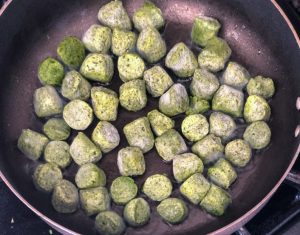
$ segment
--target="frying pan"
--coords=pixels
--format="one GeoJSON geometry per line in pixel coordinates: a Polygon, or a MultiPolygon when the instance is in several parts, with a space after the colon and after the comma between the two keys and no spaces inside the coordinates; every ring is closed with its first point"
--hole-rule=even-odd
{"type": "MultiPolygon", "coordinates": [[[[300,149],[299,126],[299,114],[296,108],[296,101],[300,93],[300,62],[299,39],[286,17],[275,1],[247,0],[159,0],[154,1],[163,11],[167,23],[162,31],[169,50],[176,42],[183,41],[192,47],[196,54],[200,51],[190,43],[190,33],[193,20],[196,15],[200,14],[216,17],[222,24],[221,36],[227,40],[234,52],[231,58],[247,67],[252,75],[262,75],[271,77],[275,80],[277,91],[270,103],[273,113],[270,125],[272,132],[272,142],[266,150],[257,152],[248,166],[239,172],[239,177],[230,190],[233,202],[224,215],[218,218],[210,216],[195,206],[188,204],[190,212],[187,220],[179,225],[171,226],[162,222],[155,210],[156,203],[150,202],[152,213],[150,223],[139,229],[128,228],[125,234],[154,234],[158,235],[173,234],[228,234],[239,228],[256,214],[268,200],[286,176],[295,161],[300,149]]],[[[75,35],[79,37],[93,23],[97,22],[97,10],[108,1],[90,0],[19,0],[10,2],[0,19],[0,96],[0,175],[9,188],[32,210],[49,224],[64,234],[96,234],[93,219],[84,215],[82,211],[66,215],[56,213],[50,203],[50,195],[38,192],[32,184],[31,175],[37,163],[26,159],[16,148],[16,141],[22,129],[27,128],[40,131],[45,120],[38,119],[34,114],[32,104],[32,95],[34,90],[41,86],[37,78],[37,67],[40,61],[48,56],[55,56],[58,43],[65,35],[75,35]]],[[[140,188],[147,176],[157,173],[166,173],[171,177],[171,165],[163,163],[154,149],[145,155],[147,167],[145,175],[136,179],[140,188]]],[[[116,165],[117,150],[127,145],[121,133],[122,142],[119,148],[106,155],[98,164],[108,175],[108,187],[112,180],[119,175],[116,165]]],[[[157,106],[157,99],[150,99],[147,108],[136,113],[128,112],[121,108],[118,121],[114,123],[119,130],[127,123],[143,115],[157,106]]],[[[123,3],[131,16],[142,0],[131,1],[127,0],[123,3]]],[[[78,167],[73,163],[64,174],[65,178],[72,180],[78,167]]],[[[116,71],[111,88],[115,90],[120,86],[120,80],[116,71]]],[[[173,79],[186,85],[188,81],[181,80],[172,75],[173,79]]],[[[172,196],[181,197],[176,186],[172,196]]],[[[112,206],[118,213],[122,213],[122,207],[112,206]]],[[[178,127],[182,118],[178,116],[176,120],[178,127]]]]}

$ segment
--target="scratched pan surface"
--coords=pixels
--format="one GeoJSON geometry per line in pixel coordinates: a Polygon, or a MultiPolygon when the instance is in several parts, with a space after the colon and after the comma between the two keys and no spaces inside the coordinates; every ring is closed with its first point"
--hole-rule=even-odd
{"type": "MultiPolygon", "coordinates": [[[[139,229],[128,228],[125,234],[154,234],[158,235],[169,234],[203,234],[215,231],[237,220],[262,200],[276,184],[290,165],[299,143],[294,137],[294,132],[299,117],[295,108],[295,102],[300,90],[300,66],[296,64],[300,61],[299,49],[287,24],[270,1],[252,0],[212,0],[194,1],[167,0],[154,2],[162,9],[167,23],[162,32],[169,48],[177,42],[182,41],[191,46],[190,35],[193,18],[199,14],[215,17],[222,23],[221,36],[227,40],[233,50],[232,59],[245,65],[253,76],[260,74],[274,78],[277,89],[276,94],[271,103],[273,113],[270,125],[273,133],[272,142],[268,149],[255,155],[250,164],[240,173],[238,179],[230,189],[234,201],[223,217],[215,218],[206,214],[196,206],[188,205],[190,213],[188,219],[180,225],[170,226],[162,222],[155,210],[156,203],[150,202],[152,211],[150,223],[139,229]]],[[[95,234],[94,219],[84,215],[82,211],[67,215],[56,213],[51,207],[50,196],[36,191],[31,180],[31,175],[36,164],[26,159],[16,148],[16,141],[23,127],[40,131],[45,120],[38,120],[33,112],[32,101],[33,90],[41,86],[37,78],[37,67],[40,61],[47,56],[55,56],[56,46],[66,35],[75,35],[81,37],[82,33],[93,23],[97,23],[97,10],[107,1],[91,0],[46,0],[42,1],[22,0],[11,3],[0,19],[0,127],[0,170],[14,189],[35,208],[45,216],[71,231],[84,234],[95,234]]],[[[114,123],[119,129],[122,139],[121,144],[117,149],[106,155],[98,164],[107,173],[109,187],[112,180],[119,175],[116,163],[118,149],[127,145],[121,129],[128,122],[146,114],[150,110],[157,107],[157,99],[150,99],[147,108],[136,113],[128,112],[121,108],[118,121],[114,123]]],[[[145,175],[136,179],[140,189],[146,177],[155,173],[166,173],[172,178],[171,165],[163,163],[154,149],[145,155],[147,167],[145,175]]],[[[123,2],[130,15],[141,4],[141,0],[129,1],[123,2]]],[[[64,174],[65,178],[73,180],[77,168],[74,163],[64,174]]],[[[111,87],[117,91],[120,84],[116,70],[111,87]]],[[[175,190],[171,196],[181,197],[174,182],[175,190]]],[[[114,210],[122,214],[122,208],[113,206],[114,210]]],[[[181,117],[177,117],[177,126],[180,125],[181,117]]],[[[200,51],[193,46],[195,53],[200,51]]],[[[172,74],[173,80],[177,81],[176,77],[172,74]]],[[[180,81],[187,85],[189,81],[180,81]]]]}

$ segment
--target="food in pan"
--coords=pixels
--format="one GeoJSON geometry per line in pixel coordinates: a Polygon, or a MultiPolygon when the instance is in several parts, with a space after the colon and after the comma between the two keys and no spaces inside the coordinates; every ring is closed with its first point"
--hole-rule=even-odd
{"type": "Polygon", "coordinates": [[[153,148],[154,144],[154,138],[150,125],[149,121],[147,117],[141,117],[125,125],[123,129],[126,139],[130,146],[138,147],[143,151],[141,152],[145,153],[149,151],[153,148]]]}
{"type": "Polygon", "coordinates": [[[65,168],[70,165],[70,164],[72,160],[70,153],[70,147],[67,142],[63,141],[50,141],[46,146],[44,152],[44,158],[46,162],[53,163],[60,167],[61,168],[65,168]]]}
{"type": "Polygon", "coordinates": [[[157,207],[157,211],[158,213],[162,218],[162,219],[169,223],[173,224],[180,223],[186,219],[188,214],[188,208],[187,208],[185,203],[183,200],[176,198],[166,198],[168,199],[164,199],[157,207]]]}
{"type": "Polygon", "coordinates": [[[138,111],[142,109],[146,106],[147,102],[147,98],[145,82],[142,80],[132,80],[121,85],[119,91],[119,93],[120,105],[124,108],[129,111],[138,111]]]}
{"type": "Polygon", "coordinates": [[[210,17],[202,16],[197,16],[194,21],[191,34],[191,38],[194,43],[200,46],[205,47],[209,40],[217,36],[218,33],[221,27],[221,25],[218,20],[215,19],[210,17]]]}
{"type": "Polygon", "coordinates": [[[96,217],[95,222],[95,226],[97,230],[100,234],[107,235],[122,235],[126,228],[126,226],[121,216],[119,216],[116,212],[112,211],[103,211],[105,212],[100,212],[96,217]]]}
{"type": "Polygon", "coordinates": [[[190,91],[192,95],[197,97],[200,98],[208,100],[212,99],[213,96],[220,86],[219,81],[215,75],[204,69],[196,69],[194,73],[192,81],[190,87],[190,91]]]}
{"type": "Polygon", "coordinates": [[[133,179],[129,177],[125,176],[121,176],[115,179],[114,179],[110,187],[110,193],[113,201],[118,205],[124,205],[137,196],[138,188],[133,179]]]}
{"type": "Polygon", "coordinates": [[[109,122],[105,121],[100,121],[95,128],[92,133],[92,141],[98,145],[103,153],[107,153],[111,151],[117,147],[119,145],[120,141],[120,136],[118,131],[116,127],[109,122]]]}
{"type": "Polygon", "coordinates": [[[151,63],[155,63],[165,56],[167,50],[165,41],[164,40],[156,29],[152,27],[145,27],[140,33],[137,40],[137,45],[136,45],[138,53],[148,62],[151,63]]]}
{"type": "Polygon", "coordinates": [[[122,149],[118,152],[118,156],[117,163],[119,170],[120,174],[124,176],[132,176],[143,175],[145,171],[146,165],[145,167],[145,162],[143,153],[140,148],[136,147],[127,147],[122,149]]]}
{"type": "Polygon", "coordinates": [[[145,68],[145,64],[143,60],[138,54],[132,53],[125,53],[118,58],[118,70],[120,79],[124,82],[127,82],[133,80],[142,78],[145,68]]]}
{"type": "Polygon", "coordinates": [[[214,135],[215,134],[210,134],[205,137],[197,142],[192,146],[192,152],[196,154],[200,157],[204,164],[208,164],[216,161],[217,160],[222,157],[224,151],[224,147],[222,143],[221,138],[214,135]]]}
{"type": "Polygon", "coordinates": [[[120,56],[128,52],[132,52],[134,50],[137,39],[137,36],[135,32],[124,30],[118,28],[114,28],[113,30],[112,37],[112,43],[111,47],[112,53],[116,55],[116,56],[120,56]]]}
{"type": "Polygon", "coordinates": [[[179,77],[189,77],[193,75],[195,71],[195,70],[198,66],[197,60],[195,56],[191,50],[182,42],[180,42],[173,46],[173,47],[168,53],[166,57],[165,62],[166,67],[170,69],[179,77]]]}
{"type": "Polygon", "coordinates": [[[113,76],[114,72],[114,64],[112,59],[111,56],[105,54],[95,53],[90,53],[84,60],[80,68],[80,73],[88,79],[92,81],[97,81],[102,83],[105,84],[110,82],[113,76]]]}
{"type": "Polygon", "coordinates": [[[186,115],[198,114],[202,114],[206,112],[210,109],[210,105],[209,101],[203,99],[195,96],[190,96],[189,99],[189,106],[186,111],[186,115]]]}
{"type": "Polygon", "coordinates": [[[200,158],[196,155],[192,153],[186,153],[178,155],[172,160],[173,166],[173,175],[177,182],[180,183],[182,182],[192,175],[196,173],[202,173],[204,168],[203,164],[200,158]]]}
{"type": "Polygon", "coordinates": [[[84,45],[81,41],[81,40],[74,36],[66,36],[59,44],[57,50],[57,54],[61,61],[71,69],[75,69],[79,68],[83,61],[85,57],[85,50],[84,45]]]}
{"type": "Polygon", "coordinates": [[[76,211],[78,209],[79,205],[79,196],[78,191],[75,185],[69,181],[64,179],[60,181],[55,185],[52,195],[52,205],[54,209],[58,212],[63,213],[72,213],[76,211]]]}
{"type": "Polygon", "coordinates": [[[159,102],[159,110],[166,115],[171,117],[186,112],[189,106],[189,98],[186,89],[182,84],[178,83],[176,83],[166,92],[160,97],[159,102]]]}
{"type": "Polygon", "coordinates": [[[67,124],[62,118],[51,118],[45,123],[43,127],[43,131],[49,139],[54,140],[67,140],[70,135],[71,129],[67,124]]]}
{"type": "Polygon", "coordinates": [[[103,26],[95,24],[91,25],[89,29],[83,34],[82,41],[87,50],[91,52],[98,53],[102,53],[106,54],[109,50],[111,46],[112,37],[112,33],[110,28],[103,26]]]}
{"type": "Polygon", "coordinates": [[[153,131],[156,136],[160,136],[167,131],[174,128],[176,122],[164,114],[155,109],[155,110],[150,111],[147,115],[147,117],[151,125],[153,131]]]}
{"type": "Polygon", "coordinates": [[[80,131],[74,139],[70,146],[70,153],[75,163],[79,165],[83,165],[87,163],[94,163],[99,161],[102,157],[102,153],[99,147],[92,142],[84,133],[81,132],[80,131]]]}
{"type": "Polygon", "coordinates": [[[103,170],[92,163],[88,163],[81,166],[80,167],[77,172],[75,176],[75,182],[78,188],[80,189],[84,189],[97,187],[102,186],[102,187],[106,185],[106,176],[103,170]]]}
{"type": "Polygon", "coordinates": [[[65,76],[62,82],[61,92],[62,96],[70,100],[74,100],[77,99],[85,101],[90,98],[90,94],[91,86],[89,82],[78,72],[74,70],[70,70],[65,76]]]}
{"type": "Polygon", "coordinates": [[[146,88],[148,92],[149,93],[154,97],[159,97],[163,95],[173,84],[173,82],[171,78],[167,72],[160,66],[156,65],[149,69],[144,72],[143,79],[145,80],[146,84],[146,88]]]}
{"type": "Polygon", "coordinates": [[[200,140],[204,137],[209,133],[209,124],[206,118],[206,117],[201,114],[194,114],[192,115],[188,115],[183,121],[181,127],[182,134],[190,141],[194,141],[195,142],[200,140]]]}
{"type": "Polygon", "coordinates": [[[61,85],[61,83],[64,77],[64,68],[62,64],[54,58],[48,57],[39,65],[38,71],[38,75],[40,82],[44,85],[61,85]]]}
{"type": "Polygon", "coordinates": [[[33,103],[35,112],[38,117],[48,117],[56,115],[61,114],[63,110],[63,103],[58,93],[53,86],[48,85],[43,87],[36,89],[34,93],[33,103]]]}
{"type": "Polygon", "coordinates": [[[20,151],[27,157],[32,160],[36,160],[40,158],[43,153],[44,150],[49,141],[49,139],[44,135],[29,129],[23,129],[21,134],[18,140],[17,146],[20,151]]]}
{"type": "Polygon", "coordinates": [[[110,210],[110,197],[108,192],[106,188],[104,187],[95,187],[97,188],[82,189],[79,191],[80,203],[82,208],[87,215],[90,216],[97,214],[103,211],[107,211],[110,210]]]}
{"type": "Polygon", "coordinates": [[[92,123],[93,119],[93,111],[89,104],[84,101],[80,100],[74,100],[65,105],[65,106],[63,110],[63,117],[65,121],[72,129],[79,130],[83,130],[87,129],[90,124],[92,123]]]}
{"type": "Polygon", "coordinates": [[[150,1],[145,1],[141,7],[135,11],[132,20],[134,24],[134,26],[138,31],[142,31],[145,28],[149,27],[153,27],[157,29],[158,30],[164,26],[165,22],[163,15],[161,11],[158,7],[154,6],[156,5],[150,1]]]}
{"type": "Polygon", "coordinates": [[[123,215],[126,222],[130,225],[135,227],[139,227],[142,226],[148,222],[150,218],[150,213],[151,213],[149,204],[148,203],[145,199],[141,198],[135,198],[128,202],[124,208],[123,215]]]}
{"type": "Polygon", "coordinates": [[[159,32],[165,23],[161,10],[148,0],[133,13],[134,31],[130,31],[132,27],[130,19],[121,1],[115,0],[101,7],[97,16],[101,24],[92,24],[82,36],[82,41],[73,36],[67,36],[58,44],[57,57],[48,57],[41,62],[38,69],[38,77],[43,86],[35,91],[33,102],[36,116],[42,118],[44,135],[29,129],[23,130],[18,140],[18,149],[31,160],[39,160],[33,176],[34,185],[39,190],[52,193],[52,205],[55,210],[62,213],[73,213],[79,208],[79,204],[87,216],[97,215],[95,221],[96,229],[102,234],[123,234],[126,224],[120,216],[111,210],[111,204],[123,207],[123,216],[128,225],[139,228],[149,222],[151,214],[149,200],[160,202],[157,207],[157,212],[166,223],[175,224],[183,222],[187,217],[188,211],[185,201],[199,206],[205,211],[215,216],[222,216],[231,202],[231,196],[226,190],[231,188],[238,176],[236,168],[243,168],[249,163],[255,151],[265,148],[271,141],[271,131],[267,123],[271,115],[271,109],[268,101],[275,93],[274,83],[272,79],[259,76],[252,78],[246,68],[236,62],[228,61],[232,52],[229,45],[217,35],[221,26],[218,20],[209,17],[199,16],[195,18],[191,34],[193,52],[188,43],[178,42],[167,52],[165,36],[159,32]],[[153,160],[147,157],[149,151],[154,151],[154,146],[162,161],[172,163],[173,176],[168,176],[160,172],[154,173],[143,182],[140,193],[135,179],[146,173],[153,160]],[[106,173],[112,173],[103,167],[101,159],[109,152],[117,158],[110,162],[121,176],[114,178],[110,185],[111,175],[107,175],[108,185],[106,185],[106,173]],[[68,168],[78,169],[74,179],[76,185],[62,178],[69,175],[68,168]],[[179,186],[180,198],[174,198],[172,181],[179,186]],[[130,112],[134,117],[127,121],[121,114],[130,112]],[[121,138],[127,139],[127,145],[119,146],[121,138]],[[197,59],[193,51],[200,51],[197,59]],[[245,128],[242,139],[239,132],[245,128]],[[146,107],[149,102],[152,109],[146,107]],[[119,71],[113,76],[115,69],[119,71]],[[166,55],[164,63],[162,59],[166,55]]]}
{"type": "Polygon", "coordinates": [[[100,86],[96,87],[91,88],[91,99],[94,112],[97,118],[103,121],[115,121],[117,118],[119,101],[118,96],[116,92],[110,89],[100,86]]]}
{"type": "Polygon", "coordinates": [[[184,153],[188,150],[185,142],[182,136],[175,130],[174,129],[170,129],[155,139],[155,146],[158,153],[161,158],[165,161],[169,161],[173,160],[176,155],[184,153]]]}
{"type": "Polygon", "coordinates": [[[167,176],[160,174],[154,174],[156,175],[149,176],[146,180],[143,186],[142,190],[144,194],[152,200],[155,201],[161,201],[167,198],[171,195],[173,187],[171,182],[167,176]]]}
{"type": "Polygon", "coordinates": [[[35,187],[39,190],[46,192],[51,192],[57,183],[63,178],[62,173],[60,169],[56,164],[52,163],[46,163],[44,164],[40,164],[35,170],[33,176],[33,180],[35,187]]]}
{"type": "Polygon", "coordinates": [[[181,184],[180,189],[181,194],[186,198],[192,203],[196,205],[200,203],[206,195],[209,190],[211,185],[207,179],[200,173],[196,173],[194,174],[193,174],[189,177],[181,184]]]}

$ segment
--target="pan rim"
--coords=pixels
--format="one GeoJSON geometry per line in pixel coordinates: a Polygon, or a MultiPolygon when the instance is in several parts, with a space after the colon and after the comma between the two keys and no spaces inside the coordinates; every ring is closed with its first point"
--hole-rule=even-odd
{"type": "MultiPolygon", "coordinates": [[[[210,233],[211,234],[228,234],[233,232],[239,229],[257,214],[269,200],[271,197],[277,190],[287,176],[291,170],[297,159],[300,152],[300,143],[288,167],[283,175],[280,179],[268,194],[259,202],[255,206],[240,217],[232,222],[221,228],[217,230],[210,233]]],[[[0,169],[0,178],[19,200],[44,221],[49,225],[63,234],[78,235],[80,234],[59,224],[46,216],[29,203],[12,185],[4,175],[0,169]]],[[[274,0],[270,0],[270,1],[283,18],[286,23],[290,29],[292,33],[299,48],[300,48],[300,39],[293,25],[279,4],[274,0]]],[[[0,11],[0,16],[3,14],[13,0],[7,0],[0,11]]]]}

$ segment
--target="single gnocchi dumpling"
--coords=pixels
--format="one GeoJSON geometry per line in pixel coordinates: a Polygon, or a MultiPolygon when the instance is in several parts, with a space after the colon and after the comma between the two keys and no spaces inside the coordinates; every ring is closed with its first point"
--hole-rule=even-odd
{"type": "Polygon", "coordinates": [[[52,192],[53,189],[58,182],[63,179],[62,173],[60,169],[56,164],[52,163],[47,163],[43,164],[40,164],[35,170],[33,176],[33,181],[36,188],[41,191],[48,192],[52,192]]]}
{"type": "Polygon", "coordinates": [[[207,174],[210,180],[217,185],[225,189],[228,189],[231,184],[236,180],[237,176],[237,174],[234,169],[228,161],[222,158],[218,160],[212,167],[208,168],[208,170],[207,174]]]}
{"type": "Polygon", "coordinates": [[[101,7],[98,13],[98,19],[100,23],[111,28],[111,29],[118,28],[126,30],[131,30],[132,27],[130,19],[123,5],[122,1],[115,0],[106,4],[101,7]]]}
{"type": "Polygon", "coordinates": [[[168,53],[165,62],[166,67],[167,67],[173,71],[178,77],[189,77],[193,75],[195,71],[198,66],[197,60],[195,56],[191,50],[182,42],[180,42],[173,46],[173,47],[168,53]]]}
{"type": "Polygon", "coordinates": [[[184,181],[192,175],[196,173],[202,173],[204,168],[203,164],[200,158],[196,155],[192,153],[186,153],[178,155],[173,159],[173,173],[174,177],[178,183],[180,183],[184,181]]]}
{"type": "Polygon", "coordinates": [[[34,109],[35,112],[38,117],[47,117],[57,115],[62,113],[63,109],[63,103],[58,93],[53,86],[51,86],[47,85],[36,90],[35,89],[33,101],[34,109]]]}
{"type": "Polygon", "coordinates": [[[103,121],[115,121],[117,118],[119,101],[117,93],[110,89],[100,86],[96,87],[91,88],[91,96],[93,109],[96,116],[98,118],[103,121]]]}
{"type": "Polygon", "coordinates": [[[200,204],[201,207],[210,214],[215,216],[219,216],[223,215],[226,209],[232,201],[230,194],[226,191],[219,187],[213,184],[211,184],[211,186],[208,192],[200,204]]]}
{"type": "Polygon", "coordinates": [[[65,168],[70,165],[70,164],[72,160],[69,150],[70,150],[70,147],[68,143],[64,141],[50,141],[45,148],[44,154],[44,158],[46,162],[52,163],[55,164],[61,168],[65,168]]]}
{"type": "Polygon", "coordinates": [[[96,53],[101,53],[106,54],[109,50],[111,46],[112,34],[111,29],[107,27],[95,24],[92,24],[87,31],[83,34],[82,41],[88,51],[96,53]]]}
{"type": "Polygon", "coordinates": [[[79,205],[79,196],[78,191],[75,185],[69,181],[67,180],[60,180],[55,186],[52,195],[52,200],[51,198],[52,205],[57,212],[62,213],[72,213],[76,211],[78,209],[79,205]]]}
{"type": "Polygon", "coordinates": [[[151,63],[155,63],[165,56],[167,50],[165,41],[164,40],[156,29],[152,27],[145,27],[140,33],[137,40],[137,50],[140,55],[148,62],[151,63]]]}
{"type": "Polygon", "coordinates": [[[149,93],[154,97],[159,97],[162,95],[174,84],[171,78],[165,70],[160,66],[156,65],[149,69],[144,72],[143,80],[144,79],[146,83],[146,88],[148,92],[149,93]]]}
{"type": "Polygon", "coordinates": [[[217,72],[223,69],[224,69],[226,63],[229,59],[232,53],[231,49],[225,40],[222,39],[217,37],[214,37],[208,41],[205,47],[200,53],[198,57],[198,62],[200,67],[212,72],[217,72]]]}
{"type": "Polygon", "coordinates": [[[210,105],[209,101],[203,99],[196,96],[190,96],[189,99],[189,106],[187,110],[186,111],[186,115],[201,114],[205,113],[206,112],[210,109],[210,105]]]}
{"type": "Polygon", "coordinates": [[[88,79],[94,81],[100,82],[106,84],[110,82],[113,76],[114,72],[114,65],[111,56],[104,54],[94,53],[90,53],[85,59],[82,64],[80,68],[80,73],[88,79]]]}
{"type": "Polygon", "coordinates": [[[189,106],[189,98],[185,87],[179,83],[176,83],[165,93],[160,97],[159,102],[159,110],[166,115],[171,117],[186,112],[189,106]]]}
{"type": "Polygon", "coordinates": [[[270,143],[271,137],[271,131],[267,123],[263,121],[258,121],[250,124],[246,129],[243,135],[243,139],[248,142],[252,149],[260,149],[264,148],[270,143]]]}
{"type": "Polygon", "coordinates": [[[119,96],[120,101],[120,105],[124,108],[129,111],[134,111],[134,112],[138,111],[142,109],[146,106],[147,102],[147,97],[146,90],[145,81],[141,80],[137,79],[139,80],[133,80],[125,83],[121,85],[119,90],[120,98],[119,96]]]}
{"type": "Polygon", "coordinates": [[[62,64],[54,58],[49,57],[44,60],[41,63],[38,68],[38,77],[40,81],[43,85],[54,85],[52,86],[61,85],[64,75],[64,68],[62,64]]]}
{"type": "Polygon", "coordinates": [[[127,147],[122,149],[118,152],[118,156],[117,163],[119,170],[120,174],[124,176],[132,176],[143,175],[146,169],[144,157],[143,153],[140,148],[136,147],[127,147]]]}
{"type": "Polygon", "coordinates": [[[149,151],[153,148],[154,144],[154,137],[152,132],[151,129],[149,121],[147,117],[141,117],[129,123],[124,126],[123,131],[128,142],[130,146],[137,147],[141,149],[143,153],[145,153],[149,151]]]}
{"type": "Polygon", "coordinates": [[[101,212],[110,210],[110,197],[108,192],[106,188],[104,187],[95,187],[97,188],[84,189],[80,190],[79,195],[80,199],[80,203],[82,208],[86,214],[86,215],[91,216],[97,214],[101,212]]]}
{"type": "Polygon", "coordinates": [[[118,58],[118,70],[120,79],[124,82],[126,82],[137,79],[142,79],[145,68],[145,64],[142,58],[138,55],[134,53],[126,53],[124,54],[118,58]]]}
{"type": "Polygon", "coordinates": [[[255,95],[250,95],[247,99],[245,104],[244,111],[244,115],[245,121],[249,123],[257,121],[268,121],[271,115],[271,109],[269,105],[265,99],[259,96],[255,95]]]}
{"type": "Polygon", "coordinates": [[[64,121],[73,129],[78,130],[83,130],[87,129],[90,124],[92,123],[93,119],[93,111],[89,104],[81,100],[74,100],[70,102],[64,107],[63,114],[64,121]]]}
{"type": "Polygon", "coordinates": [[[71,69],[75,69],[79,68],[83,61],[85,57],[85,49],[84,45],[81,40],[74,36],[67,36],[60,42],[57,49],[57,53],[62,62],[66,65],[71,69]]]}
{"type": "Polygon", "coordinates": [[[176,155],[178,155],[187,152],[187,147],[185,142],[183,138],[176,130],[172,129],[170,129],[155,139],[155,146],[158,153],[161,156],[164,161],[170,161],[174,159],[176,155]]]}
{"type": "Polygon", "coordinates": [[[90,97],[91,86],[89,82],[85,79],[83,77],[81,74],[74,70],[73,70],[69,72],[68,72],[64,78],[62,84],[61,90],[62,96],[70,100],[74,100],[77,99],[85,101],[90,97]]]}
{"type": "Polygon", "coordinates": [[[204,116],[200,114],[195,114],[185,117],[185,118],[182,122],[181,126],[182,134],[190,141],[199,141],[209,133],[209,124],[205,116],[204,116]]]}
{"type": "Polygon", "coordinates": [[[155,110],[150,111],[147,115],[147,117],[151,125],[152,129],[156,136],[160,136],[167,131],[175,127],[175,121],[170,118],[162,113],[155,109],[155,110]]]}
{"type": "Polygon", "coordinates": [[[180,199],[176,198],[166,198],[168,199],[164,199],[157,207],[157,211],[158,213],[162,218],[163,220],[169,223],[174,224],[180,223],[184,221],[187,217],[188,213],[188,209],[184,201],[180,199]]]}
{"type": "Polygon", "coordinates": [[[196,205],[200,203],[205,196],[209,190],[211,184],[209,182],[201,173],[196,173],[192,175],[186,180],[184,182],[180,187],[180,193],[185,197],[192,203],[196,205]]]}
{"type": "Polygon", "coordinates": [[[54,140],[65,140],[69,137],[71,130],[70,128],[65,121],[61,118],[51,118],[45,123],[43,127],[43,131],[47,136],[49,139],[54,140]]]}
{"type": "Polygon", "coordinates": [[[239,64],[235,62],[229,62],[226,69],[223,74],[221,80],[222,83],[233,87],[240,90],[244,88],[248,83],[250,78],[250,75],[248,71],[244,67],[239,64]]]}
{"type": "Polygon", "coordinates": [[[131,52],[133,51],[136,44],[137,39],[137,35],[133,32],[125,30],[122,30],[118,28],[114,28],[113,30],[112,37],[112,44],[111,49],[114,55],[115,54],[116,56],[120,56],[126,53],[131,52]]]}
{"type": "Polygon", "coordinates": [[[121,216],[119,216],[116,212],[112,211],[104,211],[102,212],[101,212],[96,216],[95,223],[96,230],[101,234],[106,235],[119,235],[123,234],[126,228],[126,226],[121,216]]]}
{"type": "Polygon", "coordinates": [[[251,158],[252,152],[250,145],[244,140],[240,139],[235,139],[227,144],[225,148],[225,158],[229,161],[234,165],[238,167],[243,167],[247,165],[251,158]]]}
{"type": "Polygon", "coordinates": [[[126,222],[130,225],[135,227],[139,227],[144,225],[149,221],[151,213],[150,211],[150,207],[147,201],[142,198],[136,198],[127,203],[124,209],[123,215],[126,222]]]}
{"type": "Polygon", "coordinates": [[[154,174],[156,175],[149,176],[146,180],[143,186],[142,190],[146,195],[147,196],[154,201],[161,201],[167,198],[171,195],[173,187],[171,182],[167,176],[160,174],[154,174]]]}
{"type": "Polygon", "coordinates": [[[94,144],[84,133],[80,132],[79,132],[75,138],[70,146],[70,153],[72,157],[76,164],[81,165],[83,165],[87,163],[94,163],[99,161],[102,157],[102,153],[99,147],[94,144]]]}
{"type": "Polygon", "coordinates": [[[222,145],[221,138],[218,137],[212,134],[210,134],[205,137],[199,141],[195,143],[192,147],[192,152],[199,156],[203,162],[204,164],[208,164],[214,162],[220,158],[223,154],[224,150],[224,146],[222,145]]]}
{"type": "Polygon", "coordinates": [[[29,129],[23,129],[21,135],[19,136],[17,146],[20,151],[28,158],[32,160],[36,160],[40,158],[43,153],[45,148],[49,141],[49,139],[44,135],[29,129]]]}
{"type": "Polygon", "coordinates": [[[153,27],[157,29],[158,30],[164,26],[165,22],[163,15],[161,11],[158,7],[155,6],[155,4],[149,1],[145,1],[142,6],[138,9],[136,11],[133,16],[133,20],[134,26],[138,31],[142,31],[144,28],[149,27],[153,27]]]}
{"type": "Polygon", "coordinates": [[[126,204],[134,198],[136,197],[138,190],[138,188],[133,179],[129,177],[125,176],[121,176],[117,178],[113,180],[113,181],[110,188],[110,193],[113,201],[118,205],[124,205],[126,204]]]}
{"type": "Polygon", "coordinates": [[[250,95],[257,95],[267,99],[271,98],[274,94],[275,92],[275,88],[273,80],[271,78],[267,78],[260,76],[258,76],[254,78],[251,78],[247,86],[247,93],[250,95]]]}
{"type": "Polygon", "coordinates": [[[107,153],[111,151],[117,147],[119,145],[120,141],[120,136],[116,127],[109,122],[105,121],[100,121],[95,128],[92,134],[92,138],[93,142],[97,144],[100,148],[103,153],[107,153]]]}
{"type": "Polygon", "coordinates": [[[221,26],[218,20],[210,17],[202,16],[197,16],[194,21],[191,36],[193,42],[198,45],[203,47],[206,46],[207,42],[211,39],[217,35],[221,27],[221,26]]]}
{"type": "Polygon", "coordinates": [[[212,109],[216,111],[220,111],[231,115],[235,117],[241,117],[242,115],[244,104],[244,95],[242,91],[238,90],[226,85],[222,85],[215,94],[212,101],[212,109]]]}
{"type": "Polygon", "coordinates": [[[220,84],[216,76],[213,74],[209,72],[204,69],[196,69],[190,86],[190,90],[192,95],[200,98],[208,100],[212,99],[212,98],[214,94],[218,89],[220,84]]]}
{"type": "Polygon", "coordinates": [[[78,188],[83,189],[94,188],[99,186],[104,187],[106,184],[106,176],[103,170],[94,164],[92,163],[88,163],[81,166],[80,167],[77,172],[75,177],[75,181],[78,188]]]}
{"type": "Polygon", "coordinates": [[[210,115],[209,119],[210,127],[210,133],[222,138],[223,140],[227,140],[233,137],[234,134],[237,127],[236,128],[236,124],[233,118],[230,116],[220,112],[214,112],[210,115]]]}

